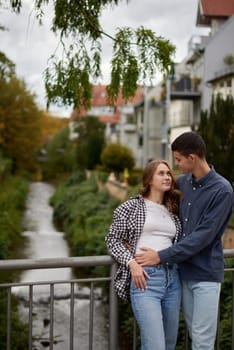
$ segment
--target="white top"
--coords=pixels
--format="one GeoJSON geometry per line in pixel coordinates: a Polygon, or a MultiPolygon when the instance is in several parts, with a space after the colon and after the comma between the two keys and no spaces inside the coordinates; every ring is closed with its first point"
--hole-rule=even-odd
{"type": "Polygon", "coordinates": [[[136,251],[137,253],[141,253],[140,247],[147,247],[153,249],[157,251],[167,248],[172,245],[172,241],[176,233],[176,227],[167,208],[163,205],[158,204],[148,199],[144,199],[146,206],[146,218],[145,223],[143,228],[143,232],[137,244],[136,251]]]}

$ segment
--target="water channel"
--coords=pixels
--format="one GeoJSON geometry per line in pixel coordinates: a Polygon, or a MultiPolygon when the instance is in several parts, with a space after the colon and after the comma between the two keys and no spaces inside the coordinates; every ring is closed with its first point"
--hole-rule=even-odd
{"type": "MultiPolygon", "coordinates": [[[[53,186],[42,182],[36,182],[30,184],[30,191],[28,196],[24,219],[24,226],[25,230],[23,233],[27,242],[24,254],[29,259],[69,257],[69,250],[65,240],[63,232],[58,232],[54,227],[52,218],[53,214],[53,210],[48,201],[54,192],[53,186]]],[[[49,285],[35,287],[33,299],[33,334],[36,339],[33,344],[33,350],[41,350],[49,347],[49,322],[50,318],[49,301],[49,285]]],[[[55,290],[54,315],[54,339],[53,350],[64,350],[69,349],[69,323],[70,305],[68,284],[60,284],[55,290]]],[[[76,286],[78,293],[82,294],[84,298],[75,300],[75,310],[74,349],[79,350],[88,350],[89,300],[89,289],[86,287],[76,286]]],[[[93,342],[95,350],[104,350],[108,349],[108,342],[107,321],[102,302],[97,299],[94,306],[94,338],[93,342]]],[[[62,269],[53,269],[31,270],[22,273],[20,282],[30,282],[56,280],[64,281],[69,280],[72,276],[72,269],[64,268],[62,269]]],[[[20,313],[23,319],[28,320],[28,287],[19,287],[14,289],[14,293],[19,296],[21,301],[20,306],[20,313]]]]}

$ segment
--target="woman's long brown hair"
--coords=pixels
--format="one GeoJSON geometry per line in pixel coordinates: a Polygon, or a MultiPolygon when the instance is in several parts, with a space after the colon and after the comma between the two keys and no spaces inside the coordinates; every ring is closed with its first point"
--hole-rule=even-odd
{"type": "Polygon", "coordinates": [[[172,180],[171,187],[170,191],[165,192],[164,196],[163,203],[172,214],[174,214],[178,215],[179,209],[179,200],[181,196],[182,198],[182,192],[178,190],[178,189],[175,178],[169,165],[166,160],[154,160],[147,164],[147,165],[144,170],[142,178],[142,187],[140,191],[140,193],[143,197],[147,197],[150,193],[151,185],[150,185],[154,174],[160,164],[163,164],[167,166],[170,172],[172,180]]]}

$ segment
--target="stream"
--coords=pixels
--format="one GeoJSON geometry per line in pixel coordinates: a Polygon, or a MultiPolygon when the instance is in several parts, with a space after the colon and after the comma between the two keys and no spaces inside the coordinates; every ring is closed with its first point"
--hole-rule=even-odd
{"type": "MultiPolygon", "coordinates": [[[[53,224],[53,209],[49,204],[49,200],[54,192],[54,187],[46,183],[40,182],[31,183],[24,218],[24,230],[23,234],[26,238],[27,243],[24,252],[24,256],[29,259],[69,257],[69,250],[66,242],[64,239],[64,233],[57,231],[53,224]]],[[[49,328],[50,320],[49,297],[49,285],[43,285],[41,286],[35,286],[33,290],[33,333],[34,337],[33,350],[49,349],[49,328]]],[[[54,335],[53,350],[64,350],[69,349],[69,327],[70,301],[69,297],[70,289],[70,284],[59,284],[55,286],[54,317],[54,335]]],[[[75,293],[82,295],[82,299],[75,298],[74,313],[74,349],[79,350],[89,350],[88,340],[89,324],[89,287],[76,286],[75,293]]],[[[108,338],[107,321],[104,307],[102,301],[97,299],[94,304],[94,309],[93,350],[108,350],[108,338]]],[[[72,270],[68,268],[52,269],[30,270],[26,271],[21,274],[20,283],[56,280],[65,281],[72,278],[72,270]]],[[[20,314],[23,320],[28,321],[28,286],[16,287],[12,291],[20,298],[20,314]]],[[[99,293],[97,288],[95,295],[99,293]]]]}

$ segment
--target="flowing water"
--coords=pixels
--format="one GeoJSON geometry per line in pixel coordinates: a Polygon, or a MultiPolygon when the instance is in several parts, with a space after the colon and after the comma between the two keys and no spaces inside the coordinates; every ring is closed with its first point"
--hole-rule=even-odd
{"type": "MultiPolygon", "coordinates": [[[[68,247],[64,238],[63,232],[58,232],[54,227],[52,218],[53,214],[53,210],[49,203],[49,199],[54,192],[53,186],[40,182],[35,182],[30,185],[30,191],[28,197],[24,220],[24,224],[25,230],[23,234],[27,239],[27,243],[24,254],[29,259],[68,257],[69,253],[68,247]]],[[[35,339],[33,345],[33,350],[45,349],[49,347],[49,328],[50,320],[49,297],[49,285],[34,287],[33,304],[33,332],[35,339]]],[[[70,306],[69,293],[70,289],[69,284],[60,284],[55,287],[54,318],[54,339],[53,350],[64,350],[69,349],[69,324],[70,306]]],[[[88,350],[89,306],[89,288],[86,287],[76,286],[75,294],[82,294],[82,299],[75,299],[74,312],[75,317],[74,324],[74,350],[88,350]]],[[[94,350],[103,350],[108,349],[108,341],[107,322],[105,312],[102,302],[97,298],[94,307],[94,350]]],[[[56,280],[63,281],[69,280],[72,276],[72,271],[68,268],[52,269],[29,270],[22,273],[20,283],[28,282],[56,280]]],[[[28,320],[28,287],[16,287],[13,292],[21,299],[20,312],[23,320],[28,320]]],[[[99,291],[97,289],[94,294],[98,295],[99,291]]]]}

